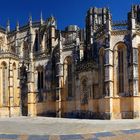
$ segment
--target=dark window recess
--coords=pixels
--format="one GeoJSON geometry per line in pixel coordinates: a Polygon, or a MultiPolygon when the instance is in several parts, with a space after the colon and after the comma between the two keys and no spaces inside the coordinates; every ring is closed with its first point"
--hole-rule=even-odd
{"type": "Polygon", "coordinates": [[[41,89],[43,89],[43,72],[41,72],[41,89]]]}
{"type": "Polygon", "coordinates": [[[68,97],[72,97],[72,64],[68,64],[68,68],[67,72],[68,78],[68,97]]]}
{"type": "Polygon", "coordinates": [[[36,33],[35,44],[35,51],[38,51],[39,47],[38,49],[38,33],[36,33]]]}
{"type": "Polygon", "coordinates": [[[120,93],[124,92],[124,60],[123,59],[124,55],[123,48],[120,48],[118,51],[118,55],[119,69],[119,91],[120,93]]]}
{"type": "Polygon", "coordinates": [[[39,91],[41,87],[40,84],[40,72],[38,72],[38,89],[39,91]]]}

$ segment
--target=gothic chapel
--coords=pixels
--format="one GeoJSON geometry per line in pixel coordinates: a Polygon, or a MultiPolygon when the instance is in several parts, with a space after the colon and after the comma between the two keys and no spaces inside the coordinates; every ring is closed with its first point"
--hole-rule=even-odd
{"type": "Polygon", "coordinates": [[[8,23],[6,29],[0,26],[0,117],[27,116],[48,116],[59,117],[76,118],[99,119],[119,119],[140,118],[140,5],[133,5],[129,13],[126,21],[113,21],[111,14],[108,8],[90,8],[87,12],[84,29],[80,29],[77,25],[70,25],[63,30],[57,29],[56,19],[52,16],[44,21],[42,17],[39,22],[33,22],[31,16],[27,25],[20,27],[18,23],[15,30],[10,31],[10,24],[8,23]]]}

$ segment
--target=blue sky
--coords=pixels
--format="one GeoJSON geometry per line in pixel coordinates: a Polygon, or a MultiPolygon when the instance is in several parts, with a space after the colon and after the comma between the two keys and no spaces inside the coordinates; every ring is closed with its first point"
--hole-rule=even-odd
{"type": "Polygon", "coordinates": [[[40,12],[42,11],[44,19],[45,19],[51,15],[53,15],[57,18],[58,26],[60,29],[64,29],[67,25],[72,24],[76,24],[81,27],[84,27],[85,22],[85,18],[86,12],[90,7],[95,7],[93,6],[100,7],[109,7],[111,11],[113,16],[113,20],[119,20],[126,19],[127,17],[127,13],[130,9],[132,4],[140,4],[140,0],[4,0],[0,5],[0,25],[1,25],[5,27],[7,19],[9,19],[11,24],[12,29],[15,28],[15,27],[17,20],[21,23],[19,24],[22,25],[27,24],[29,15],[31,13],[34,21],[41,19],[40,18],[40,12]]]}

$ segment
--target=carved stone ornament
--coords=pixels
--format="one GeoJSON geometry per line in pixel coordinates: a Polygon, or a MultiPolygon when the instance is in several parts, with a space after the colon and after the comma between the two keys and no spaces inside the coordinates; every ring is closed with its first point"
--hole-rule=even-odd
{"type": "Polygon", "coordinates": [[[4,45],[4,37],[2,36],[0,36],[0,47],[4,45]]]}

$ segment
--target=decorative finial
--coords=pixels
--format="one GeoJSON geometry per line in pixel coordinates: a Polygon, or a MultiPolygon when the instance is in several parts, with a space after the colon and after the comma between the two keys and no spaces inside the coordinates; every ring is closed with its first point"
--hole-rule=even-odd
{"type": "Polygon", "coordinates": [[[32,25],[32,16],[33,15],[29,14],[29,24],[32,25]]]}
{"type": "Polygon", "coordinates": [[[41,10],[40,17],[40,23],[43,24],[43,17],[42,12],[41,10]]]}
{"type": "Polygon", "coordinates": [[[7,23],[7,32],[10,32],[10,20],[8,18],[7,23]]]}
{"type": "Polygon", "coordinates": [[[131,18],[135,18],[134,10],[134,6],[136,5],[132,5],[131,10],[131,18]]]}
{"type": "Polygon", "coordinates": [[[60,30],[59,33],[59,40],[62,40],[62,34],[60,30]]]}
{"type": "Polygon", "coordinates": [[[62,49],[62,35],[60,30],[59,32],[59,45],[61,51],[62,49]]]}
{"type": "Polygon", "coordinates": [[[16,28],[17,31],[19,31],[19,21],[17,21],[16,28]]]}

